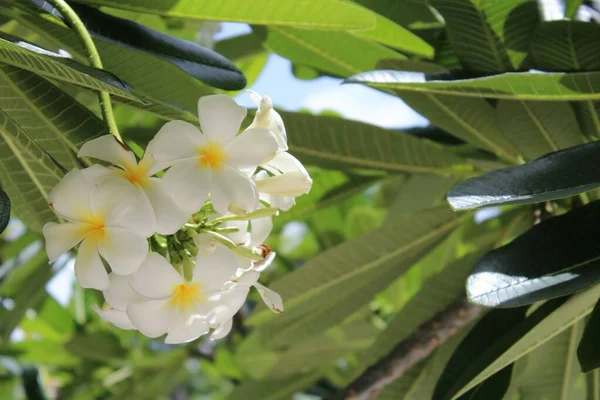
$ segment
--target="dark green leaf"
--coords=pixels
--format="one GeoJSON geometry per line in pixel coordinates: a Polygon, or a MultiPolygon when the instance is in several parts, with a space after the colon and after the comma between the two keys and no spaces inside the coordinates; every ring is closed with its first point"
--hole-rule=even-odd
{"type": "Polygon", "coordinates": [[[458,398],[458,400],[502,400],[510,385],[513,369],[513,365],[511,364],[498,372],[458,398]]]}
{"type": "Polygon", "coordinates": [[[452,356],[439,380],[434,393],[433,400],[451,399],[483,370],[528,333],[540,322],[559,307],[565,303],[566,299],[560,298],[542,305],[530,315],[526,317],[527,307],[522,307],[504,310],[492,310],[482,318],[468,334],[452,356]]]}
{"type": "Polygon", "coordinates": [[[463,182],[455,186],[448,194],[448,201],[454,210],[461,210],[503,204],[528,204],[563,198],[588,191],[600,187],[600,177],[596,172],[600,150],[600,142],[594,142],[555,152],[525,164],[490,172],[463,182]]]}
{"type": "Polygon", "coordinates": [[[0,234],[5,230],[8,225],[10,218],[10,214],[11,206],[10,199],[6,193],[0,188],[0,234]]]}
{"type": "Polygon", "coordinates": [[[77,85],[91,89],[102,91],[134,101],[143,101],[131,92],[131,87],[116,76],[106,71],[83,65],[63,55],[49,51],[13,36],[0,32],[0,62],[5,63],[34,72],[45,77],[77,85]]]}
{"type": "Polygon", "coordinates": [[[126,351],[121,345],[117,337],[112,334],[104,332],[95,332],[88,334],[80,334],[73,337],[65,344],[67,350],[74,355],[87,359],[100,362],[106,362],[112,360],[121,360],[126,357],[126,351]]]}
{"type": "Polygon", "coordinates": [[[211,86],[227,90],[238,90],[246,87],[246,78],[233,63],[217,53],[195,43],[176,38],[151,29],[135,22],[116,17],[106,14],[95,8],[84,5],[73,4],[72,6],[93,36],[97,37],[152,54],[176,66],[197,79],[211,86]]]}
{"type": "Polygon", "coordinates": [[[508,307],[524,305],[577,292],[592,285],[600,280],[600,249],[597,244],[596,236],[600,233],[600,228],[588,222],[600,218],[600,202],[597,201],[563,215],[542,221],[527,232],[510,243],[487,254],[475,267],[467,281],[467,293],[471,301],[482,305],[496,307],[508,307]]]}
{"type": "Polygon", "coordinates": [[[594,308],[587,323],[577,350],[578,359],[581,366],[582,372],[587,373],[600,367],[600,342],[598,339],[600,336],[600,300],[594,308]]]}

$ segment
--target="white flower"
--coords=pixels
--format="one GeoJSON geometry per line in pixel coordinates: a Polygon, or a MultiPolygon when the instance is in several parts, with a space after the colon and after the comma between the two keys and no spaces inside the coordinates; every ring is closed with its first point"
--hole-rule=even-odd
{"type": "Polygon", "coordinates": [[[184,343],[195,339],[209,331],[210,326],[218,324],[217,315],[232,316],[243,304],[246,295],[238,288],[223,289],[224,285],[234,276],[237,268],[237,261],[235,256],[228,248],[218,244],[210,256],[199,252],[197,257],[192,279],[188,282],[171,266],[165,258],[156,253],[150,253],[138,271],[130,277],[130,284],[135,291],[148,300],[136,302],[127,307],[127,314],[135,327],[146,336],[154,338],[167,333],[165,343],[184,343]]]}
{"type": "Polygon", "coordinates": [[[155,226],[151,217],[152,211],[150,207],[144,207],[138,191],[122,180],[105,180],[96,187],[87,179],[82,171],[75,169],[66,174],[49,195],[50,206],[57,214],[68,222],[59,224],[52,222],[46,224],[43,229],[43,234],[46,240],[46,249],[50,262],[54,262],[60,255],[80,243],[75,266],[75,274],[82,287],[105,290],[109,284],[109,279],[100,256],[107,262],[114,273],[121,275],[127,275],[136,271],[146,257],[148,250],[147,238],[154,232],[155,226]]]}
{"type": "Polygon", "coordinates": [[[279,147],[278,151],[283,152],[288,150],[286,130],[282,119],[278,112],[273,109],[272,101],[269,96],[262,97],[257,93],[251,90],[248,90],[250,97],[257,107],[257,111],[252,123],[248,128],[264,128],[268,129],[275,134],[279,147]]]}
{"type": "Polygon", "coordinates": [[[118,167],[106,168],[96,165],[83,171],[89,176],[93,176],[97,183],[107,177],[120,178],[128,182],[139,190],[143,191],[151,204],[154,211],[154,217],[156,221],[156,232],[162,234],[173,234],[189,219],[190,213],[182,210],[177,206],[169,193],[165,190],[162,180],[152,176],[166,167],[152,159],[151,155],[153,142],[150,142],[142,160],[138,163],[133,152],[122,144],[113,135],[106,135],[87,142],[81,148],[78,154],[79,157],[91,157],[108,162],[118,167]]]}
{"type": "Polygon", "coordinates": [[[131,287],[127,276],[121,276],[111,273],[109,276],[110,283],[108,289],[102,292],[106,302],[110,307],[110,309],[101,309],[95,305],[92,306],[98,315],[107,321],[122,329],[129,330],[134,330],[136,329],[129,318],[126,313],[126,308],[131,304],[145,300],[142,296],[138,295],[131,287]]]}
{"type": "Polygon", "coordinates": [[[278,148],[277,140],[272,132],[264,128],[251,128],[238,135],[237,133],[247,111],[226,95],[213,95],[200,98],[198,102],[198,112],[201,130],[189,123],[182,121],[171,121],[165,124],[156,135],[153,157],[157,160],[171,166],[163,178],[166,187],[182,209],[194,214],[203,205],[209,193],[215,210],[221,214],[227,213],[229,205],[233,203],[248,212],[255,210],[258,202],[258,193],[252,180],[241,171],[253,170],[260,164],[273,157],[278,148]]]}

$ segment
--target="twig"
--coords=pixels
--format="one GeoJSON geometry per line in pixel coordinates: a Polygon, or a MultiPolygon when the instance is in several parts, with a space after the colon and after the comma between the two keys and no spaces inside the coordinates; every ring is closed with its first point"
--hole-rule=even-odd
{"type": "MultiPolygon", "coordinates": [[[[76,33],[82,45],[86,51],[91,65],[96,68],[103,69],[101,59],[94,43],[86,27],[77,14],[68,4],[65,0],[46,0],[61,13],[67,23],[76,33]]],[[[122,143],[122,139],[115,121],[109,94],[100,90],[99,95],[100,106],[103,118],[109,129],[110,133],[116,137],[122,143]]]]}
{"type": "Polygon", "coordinates": [[[440,345],[446,341],[480,315],[483,307],[470,303],[465,299],[461,299],[448,307],[433,318],[419,327],[414,333],[405,340],[399,343],[393,350],[370,367],[360,376],[337,395],[329,400],[345,399],[362,400],[375,399],[381,390],[386,386],[403,375],[408,369],[427,357],[440,345]]]}

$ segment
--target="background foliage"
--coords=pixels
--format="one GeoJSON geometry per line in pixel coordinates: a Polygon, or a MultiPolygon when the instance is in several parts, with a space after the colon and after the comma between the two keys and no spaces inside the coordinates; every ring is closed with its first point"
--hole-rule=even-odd
{"type": "Polygon", "coordinates": [[[134,399],[287,399],[296,396],[343,397],[356,380],[399,344],[419,336],[422,327],[465,298],[487,307],[479,317],[380,391],[379,399],[600,399],[600,310],[598,224],[600,133],[600,11],[587,1],[481,0],[315,0],[297,1],[81,0],[69,2],[91,33],[105,69],[90,68],[84,49],[62,14],[42,0],[3,0],[0,9],[0,229],[12,205],[12,222],[0,239],[0,398],[134,399]],[[276,316],[253,299],[243,308],[230,337],[214,344],[207,341],[173,347],[113,328],[90,310],[103,299],[99,293],[77,289],[65,308],[46,292],[46,283],[70,262],[67,256],[50,267],[41,244],[40,227],[54,216],[47,206],[47,194],[68,169],[87,165],[74,155],[83,142],[109,132],[100,115],[95,91],[109,92],[115,105],[116,121],[127,144],[139,151],[167,119],[195,120],[195,103],[200,95],[223,92],[234,95],[255,80],[272,52],[291,60],[296,78],[339,77],[397,96],[432,122],[430,127],[401,132],[328,115],[281,111],[288,133],[290,151],[309,167],[314,183],[311,193],[298,199],[296,208],[277,217],[268,245],[277,252],[276,265],[265,274],[271,286],[283,296],[286,311],[276,316]],[[253,32],[214,43],[214,52],[189,42],[207,21],[232,21],[250,24],[253,32]],[[478,214],[470,210],[483,205],[496,207],[478,214]]]}

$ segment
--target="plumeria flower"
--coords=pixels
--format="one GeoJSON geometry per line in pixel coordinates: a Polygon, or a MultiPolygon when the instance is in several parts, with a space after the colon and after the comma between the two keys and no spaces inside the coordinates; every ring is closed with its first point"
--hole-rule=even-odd
{"type": "Polygon", "coordinates": [[[265,128],[252,128],[236,135],[247,112],[232,99],[225,95],[212,95],[200,98],[198,102],[198,113],[201,129],[185,121],[170,121],[161,128],[154,140],[153,157],[158,161],[171,166],[166,172],[163,179],[167,190],[172,193],[181,208],[191,213],[198,211],[210,194],[214,209],[221,214],[227,213],[231,202],[249,213],[257,208],[258,194],[254,182],[242,171],[253,170],[260,164],[273,157],[278,149],[277,139],[272,132],[265,128]]]}
{"type": "Polygon", "coordinates": [[[135,330],[135,327],[127,315],[126,310],[129,305],[138,302],[146,300],[134,291],[129,284],[129,277],[117,275],[112,272],[109,276],[109,287],[103,293],[106,302],[110,308],[108,309],[101,309],[95,305],[92,306],[96,313],[105,320],[122,329],[127,330],[135,330]]]}
{"type": "Polygon", "coordinates": [[[50,206],[58,216],[68,221],[60,224],[49,221],[43,228],[43,234],[46,240],[46,249],[50,262],[54,262],[61,254],[76,246],[81,242],[75,264],[75,274],[81,286],[101,290],[108,289],[109,279],[101,258],[105,260],[115,274],[127,275],[136,271],[146,257],[148,246],[146,238],[153,234],[155,227],[150,206],[145,207],[138,191],[123,180],[106,180],[96,186],[86,178],[82,171],[75,169],[65,175],[49,194],[50,206]]]}
{"type": "Polygon", "coordinates": [[[165,343],[184,343],[195,339],[209,331],[210,326],[218,324],[217,315],[234,315],[245,300],[244,292],[234,288],[224,291],[223,287],[234,276],[237,269],[237,260],[235,255],[223,245],[218,245],[211,254],[198,253],[192,279],[188,282],[173,268],[165,258],[156,253],[150,253],[139,270],[130,277],[130,283],[133,289],[148,300],[133,303],[127,307],[127,314],[135,327],[146,336],[153,338],[166,334],[165,343]]]}
{"type": "Polygon", "coordinates": [[[178,207],[171,196],[165,188],[161,179],[152,176],[166,166],[156,162],[151,156],[153,142],[150,142],[142,160],[138,163],[133,152],[111,135],[106,135],[87,142],[82,146],[78,154],[79,157],[91,157],[111,163],[114,167],[107,168],[97,165],[83,171],[88,175],[92,177],[98,182],[108,177],[123,179],[145,195],[152,206],[154,212],[152,216],[156,221],[156,232],[162,234],[173,234],[189,219],[190,213],[182,210],[178,207]]]}

